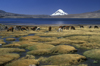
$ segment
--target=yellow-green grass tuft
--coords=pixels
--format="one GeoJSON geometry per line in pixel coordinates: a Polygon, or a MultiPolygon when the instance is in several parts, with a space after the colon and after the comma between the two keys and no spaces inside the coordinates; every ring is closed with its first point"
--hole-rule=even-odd
{"type": "Polygon", "coordinates": [[[60,54],[62,55],[57,55],[51,56],[47,58],[42,58],[39,60],[40,62],[52,65],[57,65],[66,64],[71,65],[78,64],[86,60],[86,57],[78,54],[60,54]]]}
{"type": "Polygon", "coordinates": [[[12,44],[4,45],[1,47],[18,47],[22,45],[15,43],[17,44],[12,44]]]}
{"type": "Polygon", "coordinates": [[[0,48],[0,52],[6,53],[17,52],[24,52],[25,50],[25,49],[13,48],[0,48]]]}
{"type": "Polygon", "coordinates": [[[100,44],[94,43],[86,43],[82,44],[72,44],[78,48],[87,49],[99,49],[100,48],[100,44]]]}
{"type": "Polygon", "coordinates": [[[82,54],[85,55],[87,57],[94,59],[99,59],[100,61],[100,49],[93,49],[91,50],[86,51],[82,54]]]}
{"type": "Polygon", "coordinates": [[[15,41],[17,39],[13,38],[6,38],[6,41],[15,41]]]}
{"type": "Polygon", "coordinates": [[[32,55],[49,55],[50,54],[50,50],[48,49],[40,49],[38,50],[34,50],[27,52],[27,54],[32,55]]]}
{"type": "Polygon", "coordinates": [[[20,59],[18,60],[17,60],[13,62],[6,65],[7,66],[26,66],[39,64],[37,60],[33,59],[20,59]]]}
{"type": "Polygon", "coordinates": [[[53,54],[57,53],[58,54],[64,54],[69,53],[73,53],[77,51],[78,50],[73,47],[68,45],[59,45],[57,46],[56,46],[51,49],[50,48],[50,53],[53,54]]]}
{"type": "Polygon", "coordinates": [[[22,41],[26,40],[24,41],[28,40],[31,40],[41,38],[38,36],[25,36],[27,37],[22,37],[18,40],[22,41]]]}
{"type": "Polygon", "coordinates": [[[18,42],[11,42],[13,43],[6,45],[1,46],[4,47],[14,47],[27,48],[29,46],[31,46],[39,44],[44,44],[42,43],[31,41],[20,41],[18,42]]]}
{"type": "Polygon", "coordinates": [[[0,44],[5,45],[3,44],[7,44],[2,40],[4,39],[0,39],[0,44]]]}
{"type": "Polygon", "coordinates": [[[12,61],[18,59],[20,57],[19,54],[9,53],[0,53],[0,65],[2,66],[2,64],[4,64],[10,61],[12,61]]]}
{"type": "Polygon", "coordinates": [[[20,58],[23,59],[35,59],[35,56],[31,55],[25,55],[27,56],[20,58]]]}
{"type": "Polygon", "coordinates": [[[38,44],[36,45],[30,46],[26,49],[32,50],[45,49],[50,49],[54,47],[53,45],[45,44],[38,44]]]}
{"type": "Polygon", "coordinates": [[[40,65],[43,66],[89,66],[87,64],[83,64],[75,65],[63,64],[59,64],[61,65],[40,65]]]}

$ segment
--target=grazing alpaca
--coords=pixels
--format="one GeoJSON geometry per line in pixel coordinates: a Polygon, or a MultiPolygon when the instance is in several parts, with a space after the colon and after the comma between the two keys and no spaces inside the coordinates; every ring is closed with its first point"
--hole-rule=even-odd
{"type": "Polygon", "coordinates": [[[26,29],[29,30],[29,27],[27,26],[26,25],[26,29]]]}
{"type": "Polygon", "coordinates": [[[71,29],[75,30],[75,27],[73,26],[71,26],[71,29]]]}
{"type": "Polygon", "coordinates": [[[92,26],[89,26],[89,28],[92,28],[92,26]]]}
{"type": "Polygon", "coordinates": [[[51,25],[49,28],[49,31],[51,31],[51,25]]]}
{"type": "Polygon", "coordinates": [[[37,27],[37,26],[33,27],[32,26],[31,30],[35,31],[37,27]]]}
{"type": "Polygon", "coordinates": [[[84,28],[84,26],[80,26],[80,28],[84,28]]]}
{"type": "Polygon", "coordinates": [[[23,30],[27,30],[26,29],[25,27],[21,27],[22,32],[23,30]]]}
{"type": "Polygon", "coordinates": [[[37,26],[36,31],[41,29],[39,28],[41,27],[38,27],[37,26]]]}
{"type": "Polygon", "coordinates": [[[7,29],[7,33],[8,31],[12,31],[13,33],[13,29],[15,28],[11,27],[7,29]]]}
{"type": "Polygon", "coordinates": [[[66,26],[63,28],[67,30],[68,29],[69,31],[70,26],[66,26]]]}
{"type": "Polygon", "coordinates": [[[58,31],[61,32],[63,30],[63,26],[59,26],[59,27],[58,31]]]}
{"type": "Polygon", "coordinates": [[[100,28],[98,26],[94,26],[94,28],[100,28]]]}

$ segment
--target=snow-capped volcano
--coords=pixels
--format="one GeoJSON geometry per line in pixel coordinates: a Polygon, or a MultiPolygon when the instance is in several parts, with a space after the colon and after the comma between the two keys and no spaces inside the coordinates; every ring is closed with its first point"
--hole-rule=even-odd
{"type": "Polygon", "coordinates": [[[56,16],[63,15],[67,15],[69,14],[65,12],[61,9],[58,10],[50,16],[56,16]]]}

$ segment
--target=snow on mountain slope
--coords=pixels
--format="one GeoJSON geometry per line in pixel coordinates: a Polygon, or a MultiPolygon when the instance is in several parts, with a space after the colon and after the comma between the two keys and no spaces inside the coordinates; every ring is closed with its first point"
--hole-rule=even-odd
{"type": "Polygon", "coordinates": [[[56,16],[63,15],[67,15],[69,14],[65,12],[61,9],[58,10],[50,16],[56,16]]]}

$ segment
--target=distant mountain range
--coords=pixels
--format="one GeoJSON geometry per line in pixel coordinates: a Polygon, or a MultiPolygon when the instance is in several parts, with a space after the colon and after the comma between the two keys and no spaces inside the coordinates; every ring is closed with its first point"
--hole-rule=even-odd
{"type": "Polygon", "coordinates": [[[100,10],[92,12],[83,13],[79,14],[73,14],[65,15],[57,16],[43,15],[30,15],[18,14],[6,12],[2,10],[0,10],[0,18],[100,18],[100,10]]]}

